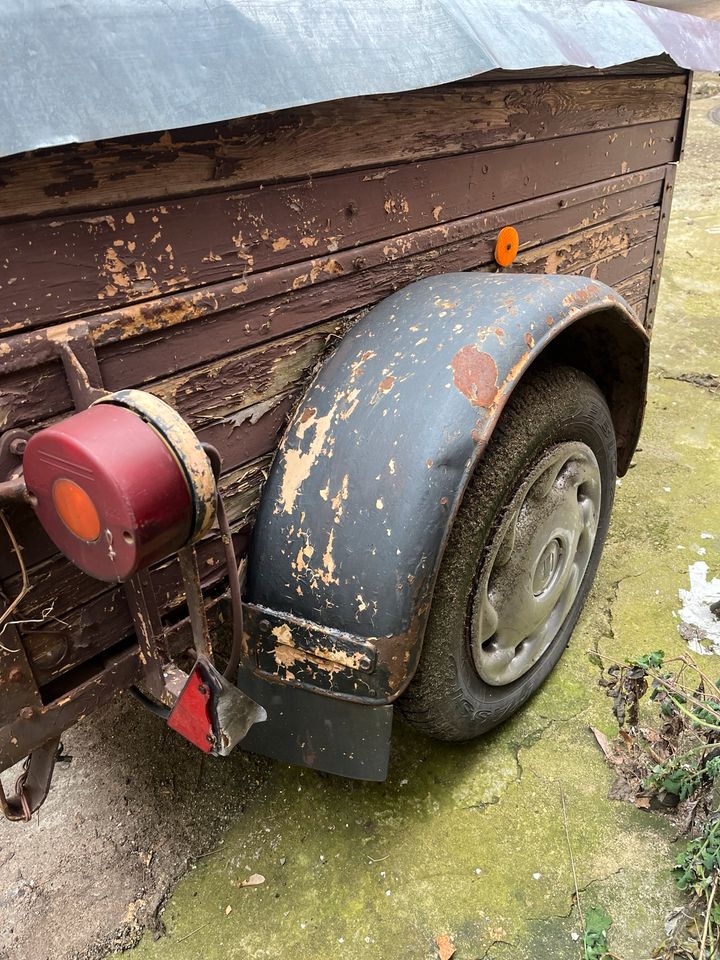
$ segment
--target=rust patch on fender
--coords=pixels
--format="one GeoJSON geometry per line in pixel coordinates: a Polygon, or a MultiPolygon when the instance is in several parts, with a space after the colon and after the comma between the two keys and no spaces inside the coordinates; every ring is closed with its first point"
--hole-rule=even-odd
{"type": "Polygon", "coordinates": [[[468,345],[460,349],[452,361],[453,377],[455,385],[470,401],[474,406],[489,407],[493,402],[498,391],[497,382],[498,371],[494,359],[488,354],[479,350],[476,346],[468,345]]]}
{"type": "Polygon", "coordinates": [[[566,296],[562,302],[564,306],[572,307],[575,306],[583,306],[598,296],[602,289],[596,284],[589,284],[566,296]]]}

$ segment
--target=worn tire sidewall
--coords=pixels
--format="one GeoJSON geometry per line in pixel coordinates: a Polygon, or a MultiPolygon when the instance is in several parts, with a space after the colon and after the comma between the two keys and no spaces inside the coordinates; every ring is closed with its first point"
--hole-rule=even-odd
{"type": "Polygon", "coordinates": [[[598,387],[586,376],[573,368],[549,367],[518,387],[468,487],[456,519],[440,571],[417,676],[422,687],[437,686],[437,693],[451,699],[435,707],[442,716],[443,739],[468,739],[492,729],[517,710],[540,687],[556,665],[568,643],[593,582],[601,556],[609,524],[614,496],[616,472],[616,442],[610,412],[598,387]],[[568,441],[579,441],[588,445],[596,456],[601,476],[601,509],[595,543],[578,594],[560,630],[542,657],[524,676],[506,686],[493,686],[484,682],[477,673],[470,648],[470,621],[475,587],[485,552],[508,506],[529,471],[553,445],[568,441]]]}

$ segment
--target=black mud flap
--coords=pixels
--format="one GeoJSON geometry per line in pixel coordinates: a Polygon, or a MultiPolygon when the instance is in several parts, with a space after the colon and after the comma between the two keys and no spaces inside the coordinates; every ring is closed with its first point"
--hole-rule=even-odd
{"type": "Polygon", "coordinates": [[[263,723],[255,724],[241,742],[241,749],[267,756],[277,760],[350,778],[371,781],[383,781],[387,778],[393,710],[392,705],[373,706],[321,695],[285,684],[267,682],[241,668],[237,679],[239,688],[267,711],[267,718],[263,723]]]}

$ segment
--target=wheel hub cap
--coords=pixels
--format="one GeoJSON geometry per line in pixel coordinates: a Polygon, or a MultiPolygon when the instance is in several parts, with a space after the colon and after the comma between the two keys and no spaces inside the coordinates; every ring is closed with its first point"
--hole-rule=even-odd
{"type": "Polygon", "coordinates": [[[471,634],[472,654],[478,673],[485,682],[498,686],[513,682],[527,672],[544,654],[558,633],[575,600],[589,561],[596,535],[601,501],[600,470],[592,450],[581,442],[568,442],[553,447],[525,477],[504,514],[504,518],[485,553],[474,598],[471,634]]]}

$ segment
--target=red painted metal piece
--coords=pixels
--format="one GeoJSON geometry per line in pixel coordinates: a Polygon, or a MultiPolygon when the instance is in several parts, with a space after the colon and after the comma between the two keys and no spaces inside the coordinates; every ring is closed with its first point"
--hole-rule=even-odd
{"type": "Polygon", "coordinates": [[[37,501],[35,509],[41,523],[57,547],[86,573],[101,580],[123,582],[139,570],[179,549],[189,540],[194,515],[193,504],[185,475],[176,458],[158,433],[133,412],[118,406],[104,404],[95,406],[35,434],[28,442],[23,461],[25,481],[29,492],[37,501]],[[90,542],[75,535],[61,519],[53,503],[52,488],[59,479],[69,479],[89,496],[100,517],[101,531],[98,538],[90,542]]]}
{"type": "Polygon", "coordinates": [[[205,753],[211,753],[215,745],[211,711],[211,692],[203,677],[200,664],[196,664],[178,697],[167,721],[169,726],[205,753]]]}

